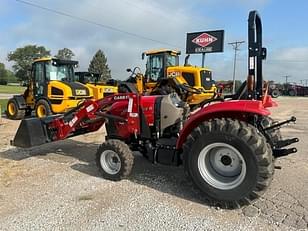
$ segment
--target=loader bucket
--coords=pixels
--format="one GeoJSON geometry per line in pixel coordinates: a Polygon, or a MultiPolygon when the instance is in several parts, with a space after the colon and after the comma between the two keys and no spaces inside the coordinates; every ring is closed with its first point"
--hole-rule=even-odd
{"type": "Polygon", "coordinates": [[[45,126],[46,126],[41,119],[37,118],[30,118],[28,119],[23,119],[12,142],[12,146],[13,145],[17,147],[28,148],[39,145],[49,142],[48,135],[47,137],[45,126]]]}

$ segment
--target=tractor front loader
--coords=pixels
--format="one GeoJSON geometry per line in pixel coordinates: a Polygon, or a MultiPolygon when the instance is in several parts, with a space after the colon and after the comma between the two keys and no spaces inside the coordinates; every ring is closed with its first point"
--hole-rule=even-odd
{"type": "Polygon", "coordinates": [[[268,108],[276,105],[263,89],[262,70],[262,60],[266,51],[262,47],[261,20],[257,12],[253,11],[249,15],[249,33],[249,54],[249,74],[247,88],[246,99],[230,98],[221,102],[211,101],[197,111],[191,114],[189,105],[185,102],[181,101],[177,94],[147,96],[136,93],[124,93],[112,95],[96,101],[87,100],[68,113],[54,117],[38,118],[27,119],[22,121],[13,141],[14,145],[20,147],[30,147],[68,138],[74,136],[95,131],[105,124],[107,132],[104,143],[98,147],[96,154],[96,163],[101,173],[104,178],[117,181],[130,175],[134,161],[133,151],[138,150],[151,162],[178,166],[183,165],[186,172],[194,183],[212,203],[217,203],[224,207],[232,208],[247,204],[262,195],[270,184],[274,173],[274,159],[296,152],[296,148],[284,148],[298,141],[298,138],[288,139],[282,139],[281,134],[277,135],[280,127],[295,120],[295,118],[281,122],[272,122],[268,108]]]}

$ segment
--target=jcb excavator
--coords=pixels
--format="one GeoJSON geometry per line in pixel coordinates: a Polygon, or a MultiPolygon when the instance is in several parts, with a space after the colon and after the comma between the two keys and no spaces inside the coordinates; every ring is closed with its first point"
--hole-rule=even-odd
{"type": "Polygon", "coordinates": [[[44,117],[53,114],[64,113],[77,106],[82,100],[93,98],[93,94],[92,89],[80,83],[74,81],[74,68],[78,63],[77,61],[63,60],[49,57],[47,58],[42,58],[34,60],[32,65],[31,72],[26,91],[21,95],[16,95],[8,101],[6,113],[9,119],[21,119],[25,117],[25,115],[31,115],[32,111],[34,110],[37,117],[44,117]]]}
{"type": "Polygon", "coordinates": [[[149,94],[160,94],[164,95],[170,93],[173,87],[172,82],[176,82],[178,86],[186,87],[184,93],[177,91],[181,98],[188,102],[192,106],[199,104],[205,100],[215,97],[216,89],[215,83],[212,79],[212,73],[209,69],[205,68],[188,65],[188,57],[186,57],[184,66],[179,66],[179,59],[180,51],[165,49],[160,49],[158,50],[150,50],[143,53],[141,58],[144,59],[146,55],[147,57],[146,69],[144,77],[141,73],[136,73],[138,68],[133,69],[135,70],[127,69],[132,72],[132,74],[128,81],[136,84],[137,92],[145,92],[149,94]],[[170,83],[170,78],[174,78],[170,83]],[[190,94],[186,95],[188,91],[190,94]],[[182,95],[185,94],[185,97],[182,95]]]}

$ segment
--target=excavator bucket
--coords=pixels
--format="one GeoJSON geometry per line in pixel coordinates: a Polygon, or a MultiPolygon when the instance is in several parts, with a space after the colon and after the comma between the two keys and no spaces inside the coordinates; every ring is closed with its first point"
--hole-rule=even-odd
{"type": "Polygon", "coordinates": [[[26,148],[28,148],[50,142],[46,131],[46,126],[44,122],[41,119],[37,118],[30,118],[28,119],[23,119],[12,142],[12,145],[19,147],[26,148]]]}

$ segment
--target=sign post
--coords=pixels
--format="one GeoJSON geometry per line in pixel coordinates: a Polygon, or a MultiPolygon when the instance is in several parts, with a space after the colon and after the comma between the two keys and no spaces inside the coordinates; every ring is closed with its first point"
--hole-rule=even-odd
{"type": "Polygon", "coordinates": [[[202,67],[204,67],[205,63],[205,54],[207,53],[203,52],[202,55],[202,67]]]}
{"type": "Polygon", "coordinates": [[[187,33],[186,50],[186,54],[191,54],[202,53],[202,67],[204,67],[205,57],[205,53],[223,52],[224,44],[224,30],[217,30],[215,31],[207,31],[201,32],[187,33]]]}

